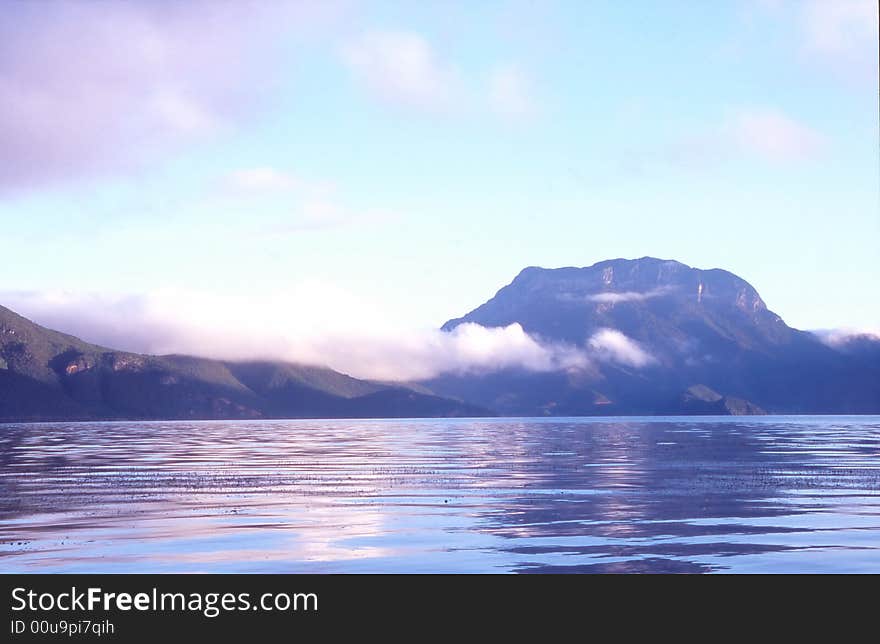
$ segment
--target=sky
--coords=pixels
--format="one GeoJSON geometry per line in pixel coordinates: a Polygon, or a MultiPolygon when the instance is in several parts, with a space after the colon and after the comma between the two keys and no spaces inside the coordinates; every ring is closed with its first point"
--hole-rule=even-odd
{"type": "Polygon", "coordinates": [[[566,2],[517,0],[394,2],[81,2],[4,3],[0,21],[0,303],[47,325],[120,348],[158,353],[175,351],[233,357],[266,355],[326,362],[357,375],[392,377],[400,371],[380,364],[393,353],[401,363],[518,360],[549,366],[578,359],[548,346],[533,346],[520,329],[469,329],[450,339],[435,329],[487,300],[526,266],[587,266],[607,258],[657,256],[704,268],[725,268],[745,278],[789,325],[806,329],[880,329],[880,134],[878,130],[877,5],[873,0],[566,2]]]}

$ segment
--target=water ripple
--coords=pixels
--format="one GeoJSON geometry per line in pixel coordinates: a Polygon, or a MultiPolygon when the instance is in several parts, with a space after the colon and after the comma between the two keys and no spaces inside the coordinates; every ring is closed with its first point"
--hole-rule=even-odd
{"type": "Polygon", "coordinates": [[[0,425],[0,571],[9,572],[674,572],[880,572],[880,417],[764,417],[747,419],[689,418],[409,420],[368,421],[148,422],[0,425]]]}

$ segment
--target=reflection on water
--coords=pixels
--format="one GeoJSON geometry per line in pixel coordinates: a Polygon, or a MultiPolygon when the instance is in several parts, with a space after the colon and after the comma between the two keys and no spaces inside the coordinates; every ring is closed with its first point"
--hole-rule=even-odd
{"type": "Polygon", "coordinates": [[[108,423],[0,425],[0,572],[630,572],[880,572],[880,417],[766,417],[754,419],[533,419],[108,423]]]}

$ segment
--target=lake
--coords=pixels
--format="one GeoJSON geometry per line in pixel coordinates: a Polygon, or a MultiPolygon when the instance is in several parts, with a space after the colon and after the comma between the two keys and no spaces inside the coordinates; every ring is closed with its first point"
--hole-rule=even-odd
{"type": "Polygon", "coordinates": [[[0,572],[680,572],[880,572],[880,417],[827,417],[462,419],[55,423],[0,425],[0,572]]]}

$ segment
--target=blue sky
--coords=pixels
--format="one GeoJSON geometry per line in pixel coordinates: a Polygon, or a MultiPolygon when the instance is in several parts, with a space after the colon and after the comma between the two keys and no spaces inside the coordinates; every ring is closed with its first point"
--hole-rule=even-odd
{"type": "Polygon", "coordinates": [[[724,267],[751,281],[771,308],[796,328],[880,328],[880,220],[877,101],[876,4],[870,0],[682,2],[523,2],[430,2],[218,3],[12,4],[0,19],[0,210],[5,260],[0,271],[2,302],[36,318],[105,342],[94,308],[116,324],[132,324],[132,301],[167,326],[186,314],[206,325],[244,301],[258,317],[297,318],[284,328],[428,329],[485,301],[525,266],[584,266],[610,257],[660,256],[703,268],[724,267]]]}

